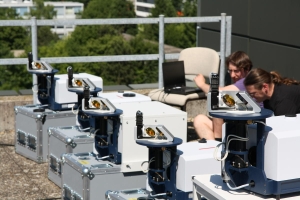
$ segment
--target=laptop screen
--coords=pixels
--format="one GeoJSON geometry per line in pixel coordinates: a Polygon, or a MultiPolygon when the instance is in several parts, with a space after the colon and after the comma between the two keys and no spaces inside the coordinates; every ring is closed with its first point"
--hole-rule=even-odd
{"type": "Polygon", "coordinates": [[[163,77],[164,83],[164,87],[167,88],[180,87],[185,86],[185,79],[184,62],[182,61],[174,61],[170,62],[166,62],[162,64],[163,77]]]}

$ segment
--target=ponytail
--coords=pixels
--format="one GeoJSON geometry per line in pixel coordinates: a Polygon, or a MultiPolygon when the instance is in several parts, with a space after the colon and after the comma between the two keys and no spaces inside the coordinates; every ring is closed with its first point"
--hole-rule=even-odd
{"type": "Polygon", "coordinates": [[[244,83],[245,86],[249,86],[252,85],[257,89],[261,89],[264,83],[269,84],[269,85],[272,83],[276,84],[295,85],[299,85],[300,83],[300,82],[293,79],[288,78],[284,78],[279,75],[280,74],[274,71],[268,72],[260,68],[256,68],[256,69],[251,70],[245,78],[244,83]]]}
{"type": "Polygon", "coordinates": [[[279,75],[280,74],[274,71],[271,71],[270,74],[271,74],[273,83],[278,84],[293,85],[298,85],[300,84],[299,81],[292,79],[288,78],[284,78],[279,75]]]}

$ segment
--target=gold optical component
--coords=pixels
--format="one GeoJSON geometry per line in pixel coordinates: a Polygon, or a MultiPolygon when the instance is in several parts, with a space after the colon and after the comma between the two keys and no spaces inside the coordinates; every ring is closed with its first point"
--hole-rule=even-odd
{"type": "Polygon", "coordinates": [[[95,100],[94,101],[93,99],[92,104],[95,108],[100,109],[100,104],[101,106],[100,102],[99,102],[95,100]]]}
{"type": "Polygon", "coordinates": [[[146,127],[146,132],[149,136],[154,137],[155,136],[155,132],[152,128],[148,127],[147,129],[146,127]]]}
{"type": "Polygon", "coordinates": [[[33,62],[32,64],[34,65],[36,69],[43,69],[43,67],[41,63],[37,62],[33,62]]]}
{"type": "Polygon", "coordinates": [[[81,80],[77,79],[76,81],[75,79],[75,84],[80,87],[84,84],[83,83],[81,80]]]}
{"type": "Polygon", "coordinates": [[[222,97],[224,103],[229,107],[233,107],[235,105],[235,101],[230,95],[226,94],[222,97]]]}

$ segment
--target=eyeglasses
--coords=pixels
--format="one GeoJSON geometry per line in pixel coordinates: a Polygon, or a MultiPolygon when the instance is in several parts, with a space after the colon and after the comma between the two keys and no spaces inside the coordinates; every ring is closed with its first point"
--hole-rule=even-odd
{"type": "Polygon", "coordinates": [[[252,97],[254,97],[256,93],[257,92],[253,92],[251,93],[247,93],[252,97]]]}
{"type": "Polygon", "coordinates": [[[242,70],[228,70],[226,71],[230,74],[232,73],[236,74],[240,72],[242,70]]]}

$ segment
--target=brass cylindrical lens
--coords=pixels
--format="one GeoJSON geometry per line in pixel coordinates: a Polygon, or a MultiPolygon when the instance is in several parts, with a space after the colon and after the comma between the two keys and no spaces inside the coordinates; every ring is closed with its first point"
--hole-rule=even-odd
{"type": "Polygon", "coordinates": [[[155,136],[155,132],[152,128],[148,127],[147,129],[146,127],[146,132],[149,136],[154,137],[155,136]]]}
{"type": "Polygon", "coordinates": [[[230,95],[226,94],[222,97],[224,103],[228,106],[231,107],[233,107],[235,105],[235,101],[230,95]]]}
{"type": "Polygon", "coordinates": [[[100,102],[99,102],[95,100],[94,101],[93,99],[92,104],[95,108],[100,109],[100,104],[101,106],[100,102]]]}
{"type": "Polygon", "coordinates": [[[33,65],[38,69],[42,69],[42,65],[41,64],[37,62],[33,62],[33,65]]]}
{"type": "Polygon", "coordinates": [[[82,81],[78,79],[76,79],[75,82],[76,85],[80,87],[83,85],[82,81]]]}

